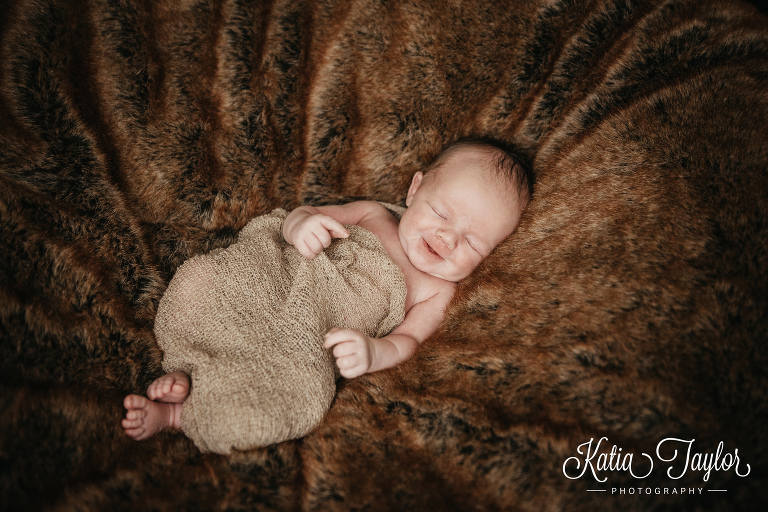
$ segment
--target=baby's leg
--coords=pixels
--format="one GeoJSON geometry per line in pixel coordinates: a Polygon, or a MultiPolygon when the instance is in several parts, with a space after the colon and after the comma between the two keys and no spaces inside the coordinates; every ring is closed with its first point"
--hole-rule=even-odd
{"type": "Polygon", "coordinates": [[[149,387],[147,391],[148,399],[162,402],[181,403],[189,396],[190,382],[188,375],[182,372],[174,372],[165,375],[155,380],[149,387]]]}
{"type": "Polygon", "coordinates": [[[126,417],[121,421],[127,435],[136,440],[143,440],[168,427],[180,428],[181,403],[165,403],[152,401],[138,395],[128,395],[124,401],[124,405],[127,410],[126,417]]]}

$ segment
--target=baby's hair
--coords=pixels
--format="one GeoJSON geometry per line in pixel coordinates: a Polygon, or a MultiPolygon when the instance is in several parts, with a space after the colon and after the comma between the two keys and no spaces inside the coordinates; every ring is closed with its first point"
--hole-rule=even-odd
{"type": "Polygon", "coordinates": [[[522,202],[524,208],[533,196],[535,176],[531,167],[526,158],[512,145],[493,138],[483,137],[470,137],[457,140],[447,145],[433,163],[429,166],[428,170],[438,167],[453,150],[463,147],[471,147],[489,150],[489,167],[499,177],[507,181],[517,192],[522,202]]]}

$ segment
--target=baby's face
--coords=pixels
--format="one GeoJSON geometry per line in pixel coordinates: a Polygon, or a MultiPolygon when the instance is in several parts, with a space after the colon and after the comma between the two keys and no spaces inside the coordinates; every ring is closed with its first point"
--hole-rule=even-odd
{"type": "Polygon", "coordinates": [[[449,154],[439,169],[435,169],[425,176],[419,171],[414,177],[406,199],[407,208],[399,223],[399,235],[402,246],[412,264],[421,271],[446,280],[456,282],[464,278],[502,241],[515,230],[522,212],[517,195],[487,168],[487,154],[476,148],[459,148],[449,154]]]}

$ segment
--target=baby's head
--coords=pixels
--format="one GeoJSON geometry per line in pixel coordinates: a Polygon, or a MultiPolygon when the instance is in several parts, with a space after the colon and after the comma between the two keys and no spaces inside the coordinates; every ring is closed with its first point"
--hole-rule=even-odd
{"type": "Polygon", "coordinates": [[[414,176],[406,198],[407,209],[401,219],[399,227],[400,241],[412,264],[421,271],[446,280],[456,282],[464,278],[502,241],[515,230],[533,192],[533,174],[523,159],[512,150],[497,142],[472,139],[465,139],[452,144],[440,154],[424,173],[418,171],[414,176]]]}

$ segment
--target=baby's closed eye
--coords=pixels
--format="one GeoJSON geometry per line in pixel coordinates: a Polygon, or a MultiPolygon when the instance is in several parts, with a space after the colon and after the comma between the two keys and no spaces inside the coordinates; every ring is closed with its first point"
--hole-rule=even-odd
{"type": "Polygon", "coordinates": [[[435,214],[436,215],[440,218],[444,220],[447,220],[447,218],[439,211],[433,206],[430,205],[430,206],[435,214]]]}
{"type": "Polygon", "coordinates": [[[470,238],[471,237],[466,237],[466,242],[469,247],[475,252],[479,254],[483,258],[487,257],[490,251],[486,250],[483,246],[483,243],[478,240],[470,238]]]}

